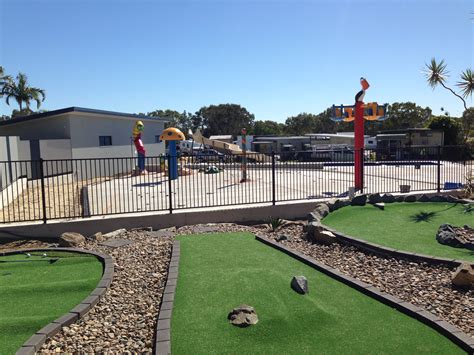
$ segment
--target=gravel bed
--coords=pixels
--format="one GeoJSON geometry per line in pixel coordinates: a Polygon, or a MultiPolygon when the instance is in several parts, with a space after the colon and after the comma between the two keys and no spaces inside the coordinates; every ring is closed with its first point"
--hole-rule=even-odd
{"type": "Polygon", "coordinates": [[[115,263],[115,273],[113,281],[110,287],[97,305],[78,322],[62,329],[61,332],[45,343],[39,353],[99,353],[103,352],[118,353],[130,352],[137,353],[151,353],[153,348],[154,335],[161,296],[165,285],[173,238],[169,237],[151,238],[146,231],[130,231],[118,236],[135,242],[126,246],[115,248],[103,246],[94,241],[87,241],[83,248],[100,252],[112,256],[115,263]]]}
{"type": "MultiPolygon", "coordinates": [[[[44,344],[40,353],[148,353],[152,352],[158,309],[165,283],[171,248],[174,237],[170,236],[153,237],[153,232],[141,231],[128,231],[117,238],[134,240],[133,244],[117,248],[106,247],[95,241],[89,240],[81,247],[111,255],[115,261],[115,275],[111,286],[98,304],[82,319],[69,327],[64,327],[61,332],[44,344]]],[[[203,226],[184,226],[175,231],[177,235],[188,235],[198,233],[203,230],[210,232],[248,232],[276,240],[282,233],[291,239],[280,243],[314,258],[318,261],[339,270],[343,273],[372,285],[387,293],[428,310],[474,337],[474,291],[465,291],[451,287],[451,269],[443,266],[430,266],[426,264],[381,257],[354,247],[335,243],[329,246],[310,243],[303,238],[302,223],[297,221],[284,226],[275,232],[271,232],[266,225],[246,226],[229,223],[221,224],[207,224],[203,226]]]]}

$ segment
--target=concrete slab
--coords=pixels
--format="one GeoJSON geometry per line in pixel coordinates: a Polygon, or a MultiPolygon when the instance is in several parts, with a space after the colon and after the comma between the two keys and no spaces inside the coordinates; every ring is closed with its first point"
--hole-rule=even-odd
{"type": "Polygon", "coordinates": [[[98,244],[102,245],[115,248],[122,247],[128,245],[133,244],[133,241],[126,239],[112,239],[105,241],[98,244]]]}

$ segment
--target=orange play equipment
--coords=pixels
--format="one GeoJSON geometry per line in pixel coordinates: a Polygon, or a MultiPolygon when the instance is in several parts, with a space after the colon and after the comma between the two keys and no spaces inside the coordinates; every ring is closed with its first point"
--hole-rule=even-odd
{"type": "MultiPolygon", "coordinates": [[[[387,108],[388,104],[383,105],[379,105],[375,102],[371,102],[363,105],[364,111],[364,119],[368,121],[382,121],[387,119],[387,108]]],[[[331,119],[337,122],[350,122],[354,121],[355,117],[355,105],[338,105],[340,106],[333,105],[333,111],[331,119]]]]}

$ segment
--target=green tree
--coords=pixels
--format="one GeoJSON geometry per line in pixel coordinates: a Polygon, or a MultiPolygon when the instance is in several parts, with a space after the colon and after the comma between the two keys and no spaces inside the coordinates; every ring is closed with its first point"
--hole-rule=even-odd
{"type": "Polygon", "coordinates": [[[427,127],[431,129],[438,130],[442,130],[444,133],[444,145],[457,145],[461,143],[462,139],[462,133],[461,128],[459,122],[455,119],[445,115],[440,116],[433,116],[428,123],[427,127]]]}
{"type": "MultiPolygon", "coordinates": [[[[462,101],[465,112],[469,110],[465,99],[471,96],[474,90],[474,77],[472,69],[467,69],[461,73],[460,78],[456,85],[460,88],[460,94],[456,93],[451,87],[447,86],[447,80],[449,76],[449,73],[447,69],[447,64],[442,60],[438,62],[435,58],[432,58],[430,62],[425,64],[425,75],[428,85],[434,89],[439,85],[440,85],[462,101]]],[[[463,132],[463,140],[466,141],[470,135],[472,124],[472,117],[468,112],[465,116],[463,112],[462,120],[463,132]]]]}
{"type": "Polygon", "coordinates": [[[164,118],[170,121],[166,123],[166,127],[175,127],[179,129],[187,136],[189,130],[194,131],[195,127],[194,129],[192,122],[192,115],[184,110],[182,113],[174,110],[167,109],[165,110],[156,110],[148,113],[145,115],[152,117],[157,117],[164,118]]]}
{"type": "Polygon", "coordinates": [[[285,130],[285,126],[284,124],[269,120],[264,120],[266,121],[256,121],[255,120],[253,129],[251,132],[255,135],[283,135],[283,134],[285,130]]]}
{"type": "Polygon", "coordinates": [[[316,115],[309,113],[301,113],[295,116],[288,117],[285,122],[286,128],[286,133],[292,135],[303,135],[309,133],[316,133],[316,127],[317,123],[316,123],[318,119],[316,115]]]}
{"type": "Polygon", "coordinates": [[[380,123],[379,130],[392,130],[397,129],[418,128],[425,127],[431,116],[432,110],[428,107],[423,108],[411,102],[404,102],[400,103],[396,102],[388,106],[388,119],[380,123]]]}
{"type": "Polygon", "coordinates": [[[30,108],[31,101],[36,101],[38,110],[40,106],[45,99],[45,91],[41,89],[34,87],[29,86],[27,77],[24,73],[19,73],[16,78],[16,81],[12,80],[4,85],[2,92],[5,96],[7,105],[11,104],[10,103],[10,99],[13,98],[17,102],[19,106],[19,110],[20,114],[29,114],[33,112],[30,108]],[[23,103],[26,107],[24,108],[23,103]]]}
{"type": "Polygon", "coordinates": [[[11,76],[7,75],[5,72],[3,67],[1,65],[0,68],[0,98],[2,98],[4,93],[5,86],[9,83],[11,83],[12,79],[11,76]]]}
{"type": "Polygon", "coordinates": [[[204,129],[205,136],[223,134],[229,134],[236,136],[241,133],[241,129],[245,127],[249,130],[253,127],[254,119],[254,115],[247,111],[247,109],[236,104],[222,104],[218,105],[213,105],[206,107],[202,107],[193,117],[193,125],[204,129]]]}

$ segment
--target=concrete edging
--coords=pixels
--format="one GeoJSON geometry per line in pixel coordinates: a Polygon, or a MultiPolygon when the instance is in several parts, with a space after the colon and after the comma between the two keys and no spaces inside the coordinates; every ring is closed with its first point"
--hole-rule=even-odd
{"type": "Polygon", "coordinates": [[[403,313],[418,320],[434,329],[444,336],[445,336],[470,354],[474,353],[474,339],[456,327],[441,319],[435,315],[419,307],[388,294],[381,291],[375,287],[351,277],[343,274],[338,270],[319,263],[312,258],[278,243],[260,236],[255,236],[257,240],[278,250],[335,279],[389,306],[394,308],[403,313]]]}
{"type": "Polygon", "coordinates": [[[113,279],[114,271],[114,263],[113,258],[107,255],[92,251],[76,248],[30,248],[32,249],[13,250],[0,253],[2,256],[28,252],[47,251],[63,251],[94,255],[101,261],[104,266],[102,277],[94,290],[82,301],[67,313],[45,326],[28,339],[16,353],[18,355],[32,355],[39,351],[41,347],[47,339],[53,336],[59,332],[63,326],[67,326],[82,318],[92,307],[98,303],[101,297],[105,294],[106,290],[110,285],[113,279]]]}
{"type": "Polygon", "coordinates": [[[172,247],[172,253],[169,266],[165,289],[164,290],[159,311],[155,335],[155,346],[153,352],[154,355],[167,355],[171,354],[171,320],[177,284],[180,255],[180,242],[175,240],[172,247]]]}

